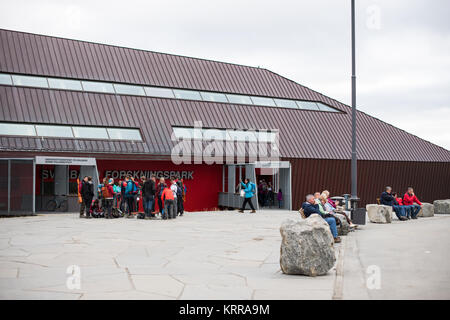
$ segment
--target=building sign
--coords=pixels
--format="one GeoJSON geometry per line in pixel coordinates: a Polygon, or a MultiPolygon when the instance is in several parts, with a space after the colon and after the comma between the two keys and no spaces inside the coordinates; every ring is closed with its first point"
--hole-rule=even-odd
{"type": "Polygon", "coordinates": [[[168,178],[173,177],[179,179],[190,180],[194,179],[193,175],[195,171],[161,171],[139,170],[106,170],[103,175],[110,177],[114,179],[124,179],[126,175],[130,175],[139,180],[144,175],[148,180],[153,174],[158,178],[170,179],[168,178]]]}
{"type": "Polygon", "coordinates": [[[36,164],[49,165],[72,165],[91,166],[95,166],[96,162],[95,158],[83,158],[73,157],[75,158],[69,157],[52,157],[40,156],[36,156],[36,164]]]}

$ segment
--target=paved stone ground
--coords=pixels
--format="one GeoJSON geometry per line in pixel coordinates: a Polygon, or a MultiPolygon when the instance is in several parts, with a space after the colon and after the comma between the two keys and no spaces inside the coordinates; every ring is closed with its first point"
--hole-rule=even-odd
{"type": "Polygon", "coordinates": [[[183,217],[171,221],[123,219],[79,219],[76,214],[50,214],[34,217],[0,218],[0,299],[380,299],[450,299],[450,216],[439,216],[404,222],[395,221],[387,225],[369,224],[343,238],[343,243],[335,247],[339,262],[326,276],[315,278],[282,275],[279,267],[280,225],[285,218],[299,218],[296,212],[269,210],[251,214],[240,214],[232,211],[222,212],[188,213],[183,217]],[[69,276],[66,272],[69,265],[78,265],[81,269],[81,289],[70,289],[65,285],[69,276]],[[381,289],[369,290],[366,285],[368,275],[365,270],[372,265],[379,266],[381,289]]]}
{"type": "Polygon", "coordinates": [[[235,211],[219,212],[189,213],[175,220],[95,219],[79,219],[76,214],[50,214],[33,217],[7,218],[0,219],[0,299],[332,299],[335,274],[334,270],[324,277],[316,278],[288,276],[281,273],[279,265],[280,236],[279,227],[284,218],[299,217],[295,212],[269,210],[251,214],[240,214],[235,211]],[[66,282],[69,276],[66,272],[69,265],[78,265],[81,269],[81,289],[67,289],[66,282]]]}

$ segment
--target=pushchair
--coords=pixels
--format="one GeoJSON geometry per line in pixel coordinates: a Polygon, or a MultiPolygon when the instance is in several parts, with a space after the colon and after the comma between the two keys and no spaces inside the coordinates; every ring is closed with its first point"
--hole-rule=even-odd
{"type": "Polygon", "coordinates": [[[89,210],[90,210],[90,215],[94,218],[104,218],[104,212],[102,208],[101,209],[99,201],[100,200],[97,199],[93,200],[89,210]]]}

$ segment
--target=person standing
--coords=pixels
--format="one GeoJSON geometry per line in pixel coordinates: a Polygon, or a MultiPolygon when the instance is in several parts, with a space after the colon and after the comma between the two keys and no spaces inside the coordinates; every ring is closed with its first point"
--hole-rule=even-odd
{"type": "Polygon", "coordinates": [[[125,197],[126,205],[127,203],[126,217],[129,218],[132,213],[134,209],[135,196],[136,192],[136,186],[130,175],[126,177],[125,197]]]}
{"type": "Polygon", "coordinates": [[[154,176],[151,177],[153,178],[149,180],[145,180],[145,181],[142,187],[142,193],[144,209],[146,218],[153,218],[154,216],[152,209],[153,208],[155,192],[156,190],[154,176]]]}
{"type": "Polygon", "coordinates": [[[107,181],[104,181],[104,185],[102,188],[103,205],[103,209],[105,214],[105,218],[107,219],[111,219],[112,217],[112,209],[114,198],[115,193],[114,192],[113,185],[114,181],[112,178],[107,181]]]}
{"type": "Polygon", "coordinates": [[[283,198],[282,189],[279,189],[277,196],[278,203],[279,209],[281,209],[283,205],[283,198]]]}
{"type": "Polygon", "coordinates": [[[162,194],[164,190],[166,187],[165,181],[163,177],[161,177],[158,184],[156,191],[157,196],[158,200],[158,206],[159,212],[163,217],[163,206],[164,202],[162,200],[162,194]]]}
{"type": "Polygon", "coordinates": [[[92,182],[92,178],[88,176],[85,176],[82,181],[80,185],[80,194],[82,198],[82,202],[80,206],[80,218],[86,217],[87,218],[91,218],[90,212],[90,208],[94,194],[93,186],[92,182]],[[86,212],[86,216],[84,216],[85,211],[86,212]]]}
{"type": "Polygon", "coordinates": [[[182,181],[177,181],[177,214],[180,216],[182,216],[184,212],[184,208],[183,191],[183,186],[182,181]]]}
{"type": "Polygon", "coordinates": [[[174,197],[173,193],[170,187],[166,186],[162,193],[161,197],[161,201],[165,202],[164,203],[164,210],[162,215],[162,219],[167,220],[165,219],[170,219],[175,218],[175,214],[174,197]]]}
{"type": "Polygon", "coordinates": [[[174,216],[172,216],[172,218],[176,218],[177,214],[178,205],[177,204],[178,202],[177,197],[178,185],[177,187],[177,182],[173,176],[170,180],[171,185],[170,186],[171,191],[173,192],[174,200],[173,199],[174,205],[174,216]]]}
{"type": "Polygon", "coordinates": [[[238,212],[243,213],[248,202],[249,205],[252,210],[251,213],[256,213],[256,211],[254,207],[252,202],[252,198],[255,194],[256,190],[256,185],[247,178],[242,182],[241,181],[241,186],[245,193],[243,202],[242,207],[238,212]]]}
{"type": "Polygon", "coordinates": [[[412,187],[408,187],[407,191],[403,197],[403,205],[405,206],[409,206],[408,219],[410,218],[413,219],[417,219],[417,216],[423,206],[423,205],[416,196],[412,187]]]}

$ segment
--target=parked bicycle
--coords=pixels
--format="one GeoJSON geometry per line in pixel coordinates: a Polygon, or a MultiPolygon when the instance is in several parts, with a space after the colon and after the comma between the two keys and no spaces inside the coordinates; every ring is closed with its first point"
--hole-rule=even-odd
{"type": "Polygon", "coordinates": [[[68,208],[68,203],[67,196],[65,195],[56,195],[46,203],[45,209],[48,211],[54,212],[55,211],[58,209],[60,210],[58,211],[66,212],[68,208]]]}

